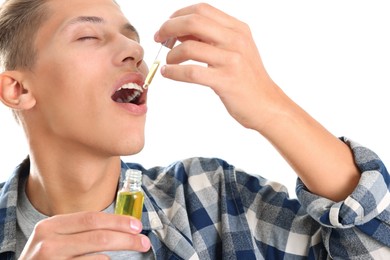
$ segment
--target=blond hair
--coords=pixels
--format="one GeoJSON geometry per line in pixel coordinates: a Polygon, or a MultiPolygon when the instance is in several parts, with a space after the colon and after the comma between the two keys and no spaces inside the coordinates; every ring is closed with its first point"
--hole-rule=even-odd
{"type": "Polygon", "coordinates": [[[36,58],[36,49],[34,44],[37,32],[47,16],[48,16],[47,9],[45,6],[46,0],[6,0],[0,9],[0,65],[2,70],[31,69],[35,62],[36,58]]]}

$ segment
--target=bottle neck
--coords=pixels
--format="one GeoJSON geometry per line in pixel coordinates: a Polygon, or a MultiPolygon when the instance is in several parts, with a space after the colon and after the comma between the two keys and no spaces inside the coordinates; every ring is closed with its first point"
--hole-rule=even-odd
{"type": "Polygon", "coordinates": [[[141,182],[137,181],[137,182],[130,180],[131,181],[127,180],[124,183],[123,188],[124,190],[131,191],[140,191],[141,189],[141,182]]]}
{"type": "Polygon", "coordinates": [[[138,170],[130,169],[129,168],[126,172],[126,176],[124,182],[122,190],[131,191],[141,191],[142,179],[142,172],[138,170]]]}

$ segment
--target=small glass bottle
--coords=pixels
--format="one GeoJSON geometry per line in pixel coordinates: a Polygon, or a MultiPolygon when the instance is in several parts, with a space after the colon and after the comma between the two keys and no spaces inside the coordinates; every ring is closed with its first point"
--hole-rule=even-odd
{"type": "Polygon", "coordinates": [[[138,170],[132,169],[127,169],[123,187],[119,190],[117,194],[115,210],[115,214],[126,215],[135,217],[141,221],[144,200],[144,196],[143,192],[141,188],[142,180],[142,172],[138,170]]]}

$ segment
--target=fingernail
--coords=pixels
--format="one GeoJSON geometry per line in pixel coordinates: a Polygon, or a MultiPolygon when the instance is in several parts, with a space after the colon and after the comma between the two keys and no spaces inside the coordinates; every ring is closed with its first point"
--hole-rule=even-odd
{"type": "Polygon", "coordinates": [[[159,31],[157,31],[154,35],[154,40],[157,42],[159,42],[159,31]]]}
{"type": "Polygon", "coordinates": [[[132,230],[136,232],[140,232],[142,229],[142,225],[140,221],[139,221],[134,220],[130,221],[130,226],[131,230],[132,230]]]}
{"type": "Polygon", "coordinates": [[[149,238],[148,238],[144,236],[142,237],[141,238],[141,243],[143,248],[147,250],[149,249],[151,245],[150,246],[150,242],[149,238]]]}
{"type": "Polygon", "coordinates": [[[161,67],[161,73],[164,77],[166,70],[166,65],[165,65],[161,67]]]}

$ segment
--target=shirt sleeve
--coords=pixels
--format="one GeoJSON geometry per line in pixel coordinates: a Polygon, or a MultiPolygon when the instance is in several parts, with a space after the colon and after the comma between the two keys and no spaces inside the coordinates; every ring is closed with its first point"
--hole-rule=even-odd
{"type": "Polygon", "coordinates": [[[298,179],[296,191],[299,200],[303,207],[311,217],[321,224],[324,244],[331,256],[351,259],[355,257],[368,257],[385,256],[389,257],[390,251],[390,196],[389,192],[390,178],[389,174],[384,164],[375,153],[353,141],[346,138],[341,138],[351,149],[353,153],[355,162],[361,173],[360,181],[355,189],[344,201],[336,202],[323,198],[312,193],[305,186],[302,181],[298,179]]]}

